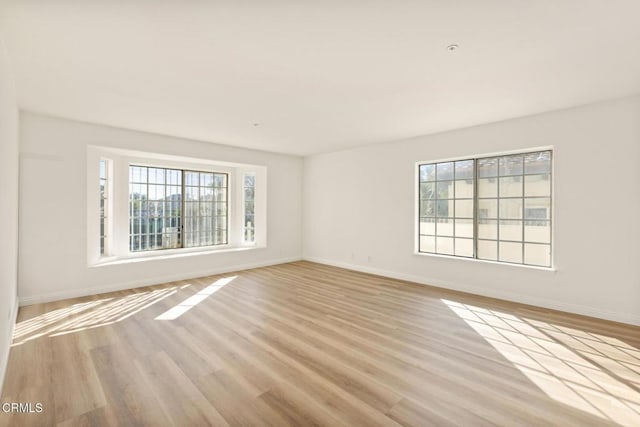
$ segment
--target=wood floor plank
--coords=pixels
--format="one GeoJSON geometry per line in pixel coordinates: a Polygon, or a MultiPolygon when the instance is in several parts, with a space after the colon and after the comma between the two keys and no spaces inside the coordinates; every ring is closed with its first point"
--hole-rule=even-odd
{"type": "Polygon", "coordinates": [[[557,425],[561,426],[640,425],[640,328],[626,325],[386,278],[303,261],[20,308],[1,402],[42,402],[43,413],[0,413],[0,426],[90,426],[111,425],[138,426],[228,425],[235,426],[334,426],[557,425]],[[224,278],[227,285],[210,287],[224,278]]]}
{"type": "Polygon", "coordinates": [[[146,382],[150,387],[160,404],[160,408],[170,420],[172,424],[177,426],[186,425],[204,425],[229,426],[227,422],[217,410],[203,395],[194,384],[192,380],[187,377],[166,353],[160,352],[141,361],[135,361],[138,367],[146,377],[146,382]]]}

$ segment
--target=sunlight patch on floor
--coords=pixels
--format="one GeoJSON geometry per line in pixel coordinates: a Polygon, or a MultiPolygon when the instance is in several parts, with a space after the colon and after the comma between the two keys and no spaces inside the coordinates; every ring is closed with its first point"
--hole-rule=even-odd
{"type": "Polygon", "coordinates": [[[238,277],[239,276],[229,276],[231,277],[222,278],[216,281],[182,302],[168,310],[164,313],[156,317],[155,320],[175,320],[213,294],[218,291],[238,277]]]}
{"type": "Polygon", "coordinates": [[[523,318],[493,310],[443,299],[445,304],[528,378],[550,397],[564,404],[625,426],[640,426],[640,351],[632,346],[617,339],[535,320],[523,318]]]}
{"type": "Polygon", "coordinates": [[[112,297],[73,305],[69,307],[56,310],[31,318],[17,324],[15,329],[13,347],[44,336],[54,337],[87,329],[99,327],[117,323],[174,294],[180,287],[176,286],[167,288],[144,292],[139,292],[120,297],[112,297]]]}

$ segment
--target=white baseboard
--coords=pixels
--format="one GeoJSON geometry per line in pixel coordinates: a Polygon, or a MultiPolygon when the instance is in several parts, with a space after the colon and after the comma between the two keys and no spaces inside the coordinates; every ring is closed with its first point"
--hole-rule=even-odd
{"type": "Polygon", "coordinates": [[[395,279],[413,282],[419,284],[442,288],[524,304],[603,319],[629,324],[640,327],[640,314],[615,312],[594,307],[572,304],[519,294],[485,289],[447,281],[430,279],[423,276],[419,276],[342,262],[314,257],[304,256],[304,260],[338,267],[395,279]]]}
{"type": "Polygon", "coordinates": [[[9,328],[8,339],[6,345],[6,352],[1,355],[0,360],[0,396],[2,396],[2,392],[8,364],[10,351],[13,338],[14,329],[16,324],[19,304],[18,301],[17,296],[14,302],[9,322],[9,328]]]}
{"type": "Polygon", "coordinates": [[[214,275],[280,264],[302,260],[301,256],[296,257],[283,258],[254,263],[227,266],[194,272],[183,273],[147,280],[144,279],[101,286],[60,291],[26,297],[20,297],[19,302],[20,306],[56,301],[72,298],[105,293],[153,285],[214,275]]]}
{"type": "Polygon", "coordinates": [[[186,280],[200,277],[274,265],[303,260],[334,266],[347,269],[415,283],[448,289],[550,309],[572,313],[640,326],[640,314],[614,312],[594,307],[567,303],[519,294],[507,292],[490,290],[442,280],[436,280],[425,277],[365,266],[308,256],[303,257],[297,256],[272,260],[263,262],[229,266],[202,271],[178,274],[150,280],[140,280],[95,287],[62,291],[21,298],[19,299],[20,306],[55,301],[140,287],[181,280],[186,280]]]}

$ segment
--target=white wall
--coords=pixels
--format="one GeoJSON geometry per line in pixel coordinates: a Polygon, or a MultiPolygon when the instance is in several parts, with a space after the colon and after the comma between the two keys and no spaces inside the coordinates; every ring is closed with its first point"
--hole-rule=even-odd
{"type": "Polygon", "coordinates": [[[434,285],[636,324],[640,323],[640,96],[401,141],[305,158],[304,205],[304,256],[309,259],[434,285]],[[554,145],[554,246],[555,272],[521,267],[414,254],[414,196],[415,162],[539,147],[554,145]]]}
{"type": "Polygon", "coordinates": [[[21,197],[20,202],[20,302],[24,304],[141,285],[158,283],[254,266],[271,264],[300,258],[302,249],[301,227],[302,215],[302,158],[244,149],[70,121],[22,112],[20,118],[21,197]],[[87,267],[87,178],[87,149],[88,145],[94,145],[221,161],[263,165],[267,167],[267,204],[268,236],[267,247],[235,252],[201,254],[167,259],[152,259],[115,265],[87,267]]]}
{"type": "Polygon", "coordinates": [[[0,38],[0,198],[0,225],[2,226],[0,234],[0,394],[5,372],[15,315],[17,288],[18,239],[18,115],[16,102],[15,89],[11,76],[10,68],[2,40],[0,38]]]}

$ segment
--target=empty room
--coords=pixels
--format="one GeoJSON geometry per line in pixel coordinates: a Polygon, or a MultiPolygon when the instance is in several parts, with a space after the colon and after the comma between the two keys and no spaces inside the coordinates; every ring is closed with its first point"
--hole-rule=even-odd
{"type": "Polygon", "coordinates": [[[640,3],[636,0],[399,0],[395,1],[217,0],[0,0],[0,426],[640,426],[640,3]]]}

